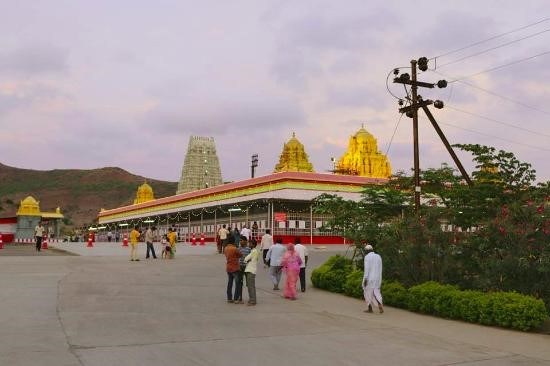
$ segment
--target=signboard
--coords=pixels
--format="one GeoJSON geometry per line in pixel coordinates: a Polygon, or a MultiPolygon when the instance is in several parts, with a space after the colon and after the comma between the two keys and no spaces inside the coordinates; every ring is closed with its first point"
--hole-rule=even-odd
{"type": "Polygon", "coordinates": [[[276,222],[285,222],[287,218],[287,217],[286,213],[282,212],[275,212],[274,214],[274,218],[276,222]]]}

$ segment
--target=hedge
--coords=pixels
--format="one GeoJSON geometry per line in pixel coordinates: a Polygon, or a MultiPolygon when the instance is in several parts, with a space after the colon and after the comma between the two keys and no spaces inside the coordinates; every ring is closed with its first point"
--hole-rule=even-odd
{"type": "MultiPolygon", "coordinates": [[[[385,304],[422,313],[487,325],[498,326],[526,331],[541,326],[548,316],[544,302],[531,296],[524,295],[514,292],[491,292],[485,293],[480,291],[460,290],[457,286],[440,284],[432,281],[413,286],[408,289],[398,282],[384,280],[381,289],[385,304]]],[[[314,286],[328,291],[343,293],[354,298],[363,298],[362,283],[363,271],[352,268],[351,261],[341,256],[334,256],[312,272],[311,279],[314,286]]]]}

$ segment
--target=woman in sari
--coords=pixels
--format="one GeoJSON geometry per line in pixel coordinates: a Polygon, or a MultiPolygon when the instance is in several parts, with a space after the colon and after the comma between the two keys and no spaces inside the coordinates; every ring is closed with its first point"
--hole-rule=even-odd
{"type": "Polygon", "coordinates": [[[295,252],[294,244],[290,244],[287,246],[287,250],[283,257],[281,264],[286,275],[286,281],[283,293],[284,297],[288,299],[295,300],[297,295],[296,286],[297,281],[299,277],[300,268],[301,264],[301,259],[296,251],[295,252]]]}

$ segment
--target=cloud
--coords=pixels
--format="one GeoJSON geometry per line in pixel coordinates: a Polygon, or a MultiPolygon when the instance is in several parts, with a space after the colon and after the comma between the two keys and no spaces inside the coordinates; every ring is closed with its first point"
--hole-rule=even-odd
{"type": "Polygon", "coordinates": [[[27,45],[8,51],[0,52],[0,71],[28,76],[33,75],[55,73],[62,73],[67,72],[69,67],[68,62],[68,58],[69,54],[68,50],[45,44],[27,44],[27,45]]]}

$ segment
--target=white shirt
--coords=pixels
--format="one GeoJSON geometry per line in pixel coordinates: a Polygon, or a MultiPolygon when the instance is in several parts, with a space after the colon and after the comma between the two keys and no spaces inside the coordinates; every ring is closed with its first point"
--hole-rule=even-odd
{"type": "Polygon", "coordinates": [[[257,269],[257,265],[259,258],[259,253],[257,248],[255,248],[251,250],[251,252],[244,259],[245,263],[247,263],[245,268],[245,272],[249,272],[255,274],[256,274],[257,269]]]}
{"type": "Polygon", "coordinates": [[[250,238],[251,230],[246,227],[243,227],[240,233],[240,235],[246,237],[248,241],[249,239],[250,241],[250,238]]]}
{"type": "Polygon", "coordinates": [[[35,236],[39,236],[42,237],[44,233],[45,230],[43,226],[39,226],[39,225],[35,227],[35,236]]]}
{"type": "Polygon", "coordinates": [[[301,268],[305,268],[306,266],[305,262],[305,257],[309,256],[308,255],[307,247],[301,244],[295,244],[295,250],[298,254],[301,260],[301,268]]]}
{"type": "Polygon", "coordinates": [[[229,233],[227,229],[222,227],[222,228],[219,229],[218,234],[221,240],[226,240],[229,233]]]}
{"type": "Polygon", "coordinates": [[[271,234],[264,234],[262,237],[260,247],[262,250],[266,250],[270,249],[273,244],[273,238],[271,234]]]}
{"type": "Polygon", "coordinates": [[[381,256],[373,252],[370,252],[365,256],[364,261],[364,279],[368,282],[366,287],[373,288],[380,288],[382,280],[382,261],[381,256]]]}
{"type": "Polygon", "coordinates": [[[266,260],[270,262],[270,266],[273,267],[277,266],[281,266],[281,262],[286,249],[282,244],[276,243],[276,244],[272,246],[269,250],[266,255],[266,260]]]}

